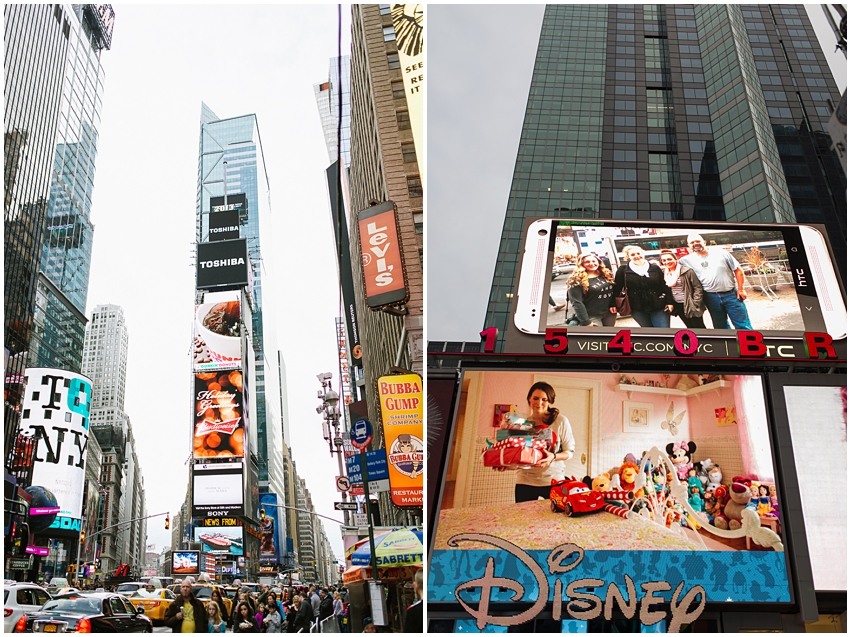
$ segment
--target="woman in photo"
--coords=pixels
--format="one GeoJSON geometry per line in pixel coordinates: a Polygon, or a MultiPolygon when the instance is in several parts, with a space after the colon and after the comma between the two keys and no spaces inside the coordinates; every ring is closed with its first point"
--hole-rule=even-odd
{"type": "Polygon", "coordinates": [[[575,449],[575,441],[569,421],[557,408],[551,406],[556,400],[554,388],[546,382],[537,382],[531,386],[527,396],[530,412],[528,419],[534,423],[536,433],[543,433],[542,430],[547,429],[553,433],[553,441],[544,458],[536,465],[529,469],[518,469],[516,474],[515,493],[515,502],[534,501],[540,496],[548,501],[552,479],[563,480],[565,471],[564,462],[572,457],[575,449]]]}
{"type": "Polygon", "coordinates": [[[213,600],[207,602],[205,607],[208,615],[208,628],[207,632],[214,633],[226,633],[226,623],[221,615],[219,605],[213,600]]]}
{"type": "Polygon", "coordinates": [[[581,326],[614,326],[617,317],[615,308],[611,306],[614,277],[611,271],[603,265],[598,257],[593,254],[582,254],[577,267],[568,280],[568,297],[573,313],[581,326]]]}
{"type": "Polygon", "coordinates": [[[647,261],[643,248],[634,245],[624,247],[624,255],[628,263],[619,267],[615,276],[611,306],[615,308],[615,299],[626,286],[633,319],[642,327],[670,328],[670,313],[674,308],[672,290],[666,285],[664,274],[660,267],[647,261]]]}
{"type": "Polygon", "coordinates": [[[251,608],[247,602],[240,602],[234,611],[233,616],[233,633],[256,633],[260,632],[258,625],[251,608]]]}
{"type": "Polygon", "coordinates": [[[659,253],[666,284],[672,291],[674,309],[672,315],[680,317],[687,328],[705,328],[703,317],[706,308],[703,299],[703,287],[693,270],[682,267],[673,251],[668,249],[664,249],[659,253]]]}

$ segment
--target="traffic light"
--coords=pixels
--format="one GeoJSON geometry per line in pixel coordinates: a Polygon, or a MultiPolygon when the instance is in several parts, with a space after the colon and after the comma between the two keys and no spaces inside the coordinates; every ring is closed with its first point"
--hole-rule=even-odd
{"type": "Polygon", "coordinates": [[[170,527],[170,521],[168,513],[166,516],[164,526],[165,524],[165,528],[167,531],[170,527]]]}
{"type": "Polygon", "coordinates": [[[261,521],[265,521],[266,517],[266,513],[264,508],[261,508],[260,511],[260,517],[261,521]]]}
{"type": "Polygon", "coordinates": [[[86,532],[84,528],[80,533],[80,542],[81,544],[84,543],[86,536],[86,532]]]}

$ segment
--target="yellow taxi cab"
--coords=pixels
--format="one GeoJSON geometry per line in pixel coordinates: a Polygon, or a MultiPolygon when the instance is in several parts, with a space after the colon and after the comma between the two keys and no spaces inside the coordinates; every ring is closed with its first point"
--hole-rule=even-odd
{"type": "Polygon", "coordinates": [[[164,588],[149,590],[142,588],[127,596],[134,607],[141,608],[146,616],[151,619],[153,623],[159,623],[164,622],[165,613],[169,606],[176,597],[172,591],[164,588]]]}

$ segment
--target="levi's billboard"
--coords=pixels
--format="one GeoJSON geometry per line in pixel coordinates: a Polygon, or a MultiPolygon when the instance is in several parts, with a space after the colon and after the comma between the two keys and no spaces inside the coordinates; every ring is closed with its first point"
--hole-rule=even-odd
{"type": "Polygon", "coordinates": [[[196,289],[210,289],[227,286],[232,287],[249,285],[249,265],[247,251],[247,244],[245,239],[234,239],[236,240],[207,242],[198,244],[196,279],[196,289]]]}
{"type": "Polygon", "coordinates": [[[364,210],[358,214],[358,224],[366,302],[371,309],[402,303],[408,300],[408,295],[398,230],[395,203],[388,201],[364,210]]]}
{"type": "Polygon", "coordinates": [[[389,465],[391,500],[397,507],[423,507],[423,480],[424,458],[423,429],[423,403],[422,378],[416,374],[403,375],[383,376],[378,379],[378,389],[384,435],[389,465]]]}

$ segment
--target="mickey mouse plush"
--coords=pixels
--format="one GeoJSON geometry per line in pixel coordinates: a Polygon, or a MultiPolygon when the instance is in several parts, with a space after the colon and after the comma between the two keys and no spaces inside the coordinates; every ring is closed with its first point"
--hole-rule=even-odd
{"type": "Polygon", "coordinates": [[[689,441],[682,441],[677,443],[670,443],[666,446],[666,450],[672,462],[676,468],[678,477],[680,481],[686,481],[689,471],[693,466],[691,459],[696,449],[696,443],[689,441]]]}

